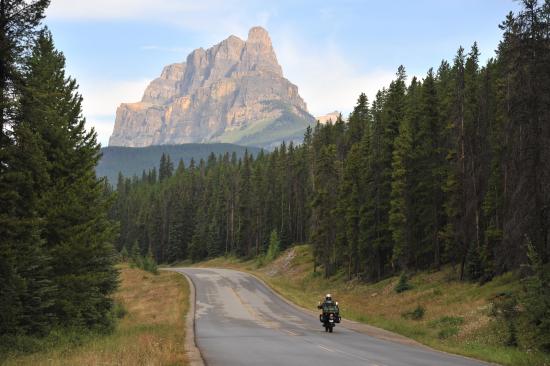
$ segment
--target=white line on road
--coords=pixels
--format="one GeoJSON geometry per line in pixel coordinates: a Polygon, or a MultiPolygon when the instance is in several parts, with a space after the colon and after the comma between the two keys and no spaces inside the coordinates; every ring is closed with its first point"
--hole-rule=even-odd
{"type": "Polygon", "coordinates": [[[318,347],[329,352],[336,352],[333,350],[328,348],[321,345],[318,345],[318,347]]]}

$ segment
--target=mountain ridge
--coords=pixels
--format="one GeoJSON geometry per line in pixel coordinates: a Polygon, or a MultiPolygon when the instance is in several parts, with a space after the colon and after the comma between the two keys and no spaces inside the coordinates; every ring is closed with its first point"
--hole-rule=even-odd
{"type": "Polygon", "coordinates": [[[125,146],[140,147],[153,145],[212,142],[223,142],[271,148],[283,141],[300,142],[307,127],[315,124],[315,119],[307,110],[307,106],[298,93],[298,88],[284,77],[267,31],[259,26],[249,30],[247,41],[233,35],[208,49],[197,48],[187,56],[186,62],[172,64],[164,67],[160,77],[152,81],[145,90],[141,101],[134,103],[122,103],[117,110],[114,130],[109,141],[109,146],[125,146]],[[265,128],[257,130],[262,122],[265,128]]]}
{"type": "Polygon", "coordinates": [[[154,168],[158,170],[161,157],[163,153],[169,155],[176,168],[181,158],[186,166],[188,166],[192,158],[198,165],[201,159],[207,160],[211,154],[220,155],[235,153],[238,159],[246,153],[256,156],[260,153],[261,149],[254,147],[247,147],[233,144],[223,143],[188,143],[190,144],[170,145],[155,145],[143,147],[108,146],[101,149],[102,156],[96,168],[96,175],[99,177],[106,177],[111,185],[116,184],[119,171],[126,177],[131,177],[135,175],[140,177],[143,171],[148,171],[154,168]]]}

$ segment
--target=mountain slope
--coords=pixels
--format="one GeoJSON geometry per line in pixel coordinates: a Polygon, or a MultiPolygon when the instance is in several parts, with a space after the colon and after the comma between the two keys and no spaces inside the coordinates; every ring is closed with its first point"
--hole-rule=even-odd
{"type": "Polygon", "coordinates": [[[140,147],[153,145],[214,142],[228,142],[251,146],[273,147],[284,141],[301,141],[306,127],[314,124],[315,120],[307,111],[306,105],[298,93],[298,88],[283,77],[282,69],[278,62],[267,31],[260,27],[255,27],[250,30],[247,41],[233,36],[206,50],[200,48],[193,51],[184,63],[178,63],[165,67],[160,77],[154,80],[146,89],[141,101],[137,103],[123,103],[117,110],[114,130],[109,142],[109,146],[125,146],[140,147]]]}
{"type": "Polygon", "coordinates": [[[119,172],[128,177],[135,175],[141,176],[143,169],[147,171],[155,167],[158,169],[160,159],[163,153],[168,154],[176,167],[181,158],[187,166],[193,158],[198,163],[202,159],[206,160],[212,152],[216,155],[235,152],[238,157],[242,157],[247,150],[250,154],[256,155],[260,152],[260,148],[250,147],[245,147],[226,143],[196,144],[165,145],[159,146],[152,146],[140,148],[111,146],[102,148],[103,155],[96,168],[96,173],[98,177],[102,177],[106,176],[111,184],[115,184],[119,172]]]}

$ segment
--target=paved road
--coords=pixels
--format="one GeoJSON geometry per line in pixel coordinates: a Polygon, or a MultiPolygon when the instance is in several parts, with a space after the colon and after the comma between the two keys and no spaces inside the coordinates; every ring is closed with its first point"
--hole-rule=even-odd
{"type": "Polygon", "coordinates": [[[348,329],[342,325],[337,326],[332,334],[325,332],[320,323],[313,315],[289,305],[254,277],[242,272],[223,269],[201,269],[187,268],[176,270],[188,274],[196,288],[196,339],[207,366],[260,365],[309,365],[320,366],[324,365],[337,366],[357,365],[382,366],[478,366],[487,364],[458,356],[454,356],[430,350],[424,347],[405,345],[380,339],[348,329]]]}

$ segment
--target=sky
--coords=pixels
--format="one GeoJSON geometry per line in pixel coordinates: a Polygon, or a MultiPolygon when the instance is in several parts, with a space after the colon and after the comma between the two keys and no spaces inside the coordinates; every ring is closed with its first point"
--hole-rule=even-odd
{"type": "Polygon", "coordinates": [[[192,50],[200,47],[207,48],[233,35],[246,39],[249,28],[259,25],[267,29],[285,77],[297,86],[311,113],[317,116],[336,110],[346,114],[351,111],[360,93],[364,92],[372,99],[376,92],[392,80],[399,65],[404,65],[408,75],[422,77],[430,67],[437,68],[442,59],[451,60],[460,45],[467,50],[477,40],[484,61],[493,57],[501,37],[500,25],[508,12],[517,10],[518,4],[512,0],[315,0],[96,0],[92,1],[70,0],[52,0],[44,21],[52,32],[57,48],[64,53],[67,61],[67,73],[78,81],[84,100],[84,113],[88,126],[97,129],[99,142],[106,146],[114,124],[116,108],[122,103],[139,101],[147,84],[159,75],[165,65],[184,61],[192,50]]]}

